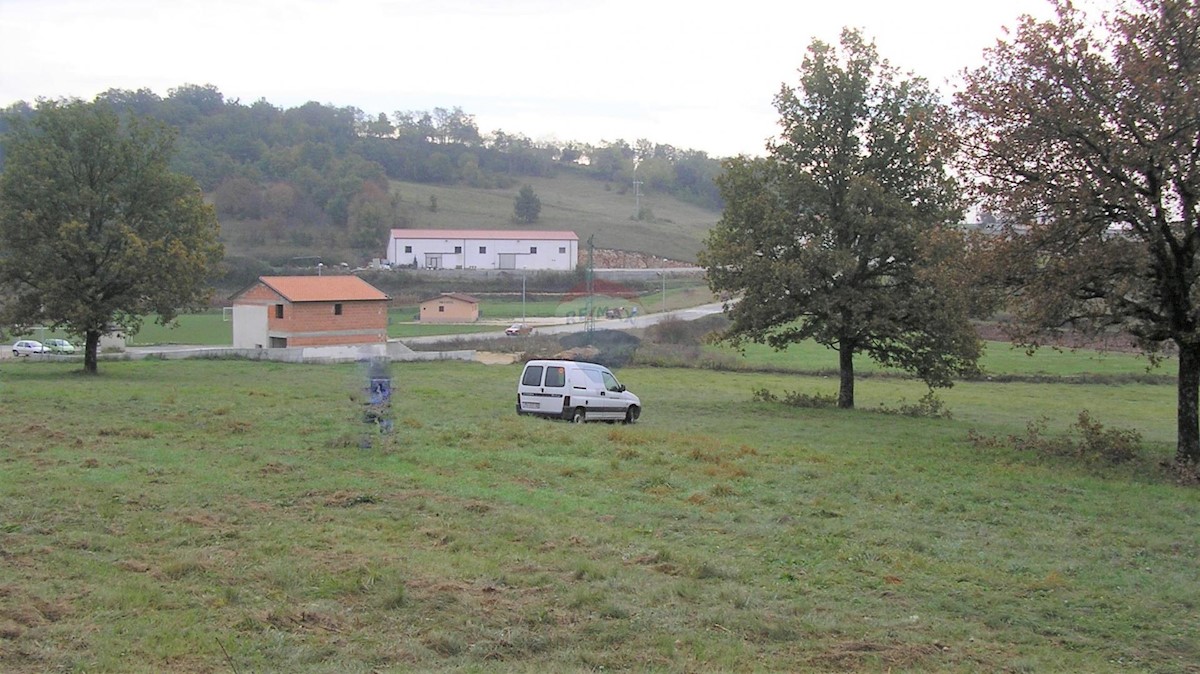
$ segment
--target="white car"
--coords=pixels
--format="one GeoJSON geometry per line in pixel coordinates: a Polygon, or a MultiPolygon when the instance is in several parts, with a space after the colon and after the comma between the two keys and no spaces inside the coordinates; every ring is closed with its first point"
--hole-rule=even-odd
{"type": "Polygon", "coordinates": [[[596,420],[634,422],[640,417],[642,406],[640,399],[619,382],[609,369],[599,364],[560,360],[533,360],[526,363],[517,387],[516,411],[520,415],[537,415],[564,419],[579,423],[596,420]]]}
{"type": "Polygon", "coordinates": [[[63,339],[47,339],[45,345],[50,352],[65,354],[74,354],[77,348],[67,340],[63,339]]]}
{"type": "Polygon", "coordinates": [[[532,327],[525,323],[514,323],[505,329],[505,334],[509,336],[526,335],[532,333],[532,327]]]}
{"type": "Polygon", "coordinates": [[[14,356],[29,356],[35,354],[42,354],[49,353],[50,349],[37,340],[20,340],[13,344],[12,351],[14,356]]]}

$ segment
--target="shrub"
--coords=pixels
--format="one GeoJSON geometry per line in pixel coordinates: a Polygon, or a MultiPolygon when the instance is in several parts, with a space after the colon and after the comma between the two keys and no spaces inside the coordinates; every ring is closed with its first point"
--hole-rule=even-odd
{"type": "Polygon", "coordinates": [[[715,314],[695,320],[687,321],[673,317],[669,317],[647,328],[646,333],[648,341],[663,344],[690,345],[699,345],[707,342],[713,334],[720,332],[728,327],[730,321],[722,314],[715,314]]]}
{"type": "Polygon", "coordinates": [[[886,406],[880,406],[879,411],[886,414],[893,414],[917,418],[928,418],[951,419],[952,414],[943,401],[931,390],[912,405],[903,403],[897,408],[890,408],[886,406]]]}
{"type": "Polygon", "coordinates": [[[563,336],[560,341],[561,345],[566,349],[570,349],[590,346],[600,350],[593,362],[612,368],[622,367],[632,359],[642,340],[627,333],[616,330],[597,330],[590,333],[586,332],[573,333],[563,336]]]}
{"type": "Polygon", "coordinates": [[[759,402],[780,403],[793,407],[808,408],[831,408],[837,406],[837,396],[832,394],[807,394],[797,391],[784,391],[782,398],[771,393],[767,388],[752,390],[752,399],[759,402]]]}
{"type": "Polygon", "coordinates": [[[632,362],[639,365],[658,367],[698,368],[720,371],[732,371],[739,368],[735,357],[727,353],[711,352],[699,346],[644,343],[636,352],[632,362]]]}
{"type": "Polygon", "coordinates": [[[1069,435],[1050,437],[1045,436],[1047,423],[1045,419],[1028,422],[1024,436],[1010,435],[1005,440],[978,435],[973,429],[967,438],[977,447],[990,447],[1009,446],[1017,450],[1090,461],[1101,460],[1114,464],[1128,462],[1138,458],[1142,452],[1142,439],[1139,432],[1129,429],[1105,429],[1103,425],[1093,419],[1087,410],[1079,412],[1078,421],[1069,428],[1079,434],[1077,439],[1069,435]]]}

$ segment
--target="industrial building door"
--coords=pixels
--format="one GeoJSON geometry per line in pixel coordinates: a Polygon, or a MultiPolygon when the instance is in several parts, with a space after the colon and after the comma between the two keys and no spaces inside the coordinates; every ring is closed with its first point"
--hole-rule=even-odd
{"type": "Polygon", "coordinates": [[[501,253],[499,256],[499,268],[503,270],[516,270],[516,254],[510,253],[501,253]]]}

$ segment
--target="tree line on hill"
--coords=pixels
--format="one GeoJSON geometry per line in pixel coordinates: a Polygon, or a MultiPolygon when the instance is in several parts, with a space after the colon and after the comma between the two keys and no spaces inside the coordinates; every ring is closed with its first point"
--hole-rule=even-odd
{"type": "MultiPolygon", "coordinates": [[[[380,248],[389,228],[406,226],[406,218],[388,187],[389,180],[483,188],[513,188],[526,177],[548,177],[569,169],[622,188],[633,183],[635,166],[642,190],[665,193],[715,211],[724,206],[713,179],[721,172],[720,162],[701,151],[679,149],[641,139],[632,145],[623,140],[590,145],[576,142],[552,143],[535,141],[521,134],[501,131],[481,133],[472,115],[457,107],[370,116],[357,108],[312,102],[284,110],[262,99],[248,105],[225,97],[214,85],[185,85],[171,89],[164,98],[147,89],[103,91],[95,100],[120,112],[156,119],[178,129],[179,136],[172,169],[193,177],[211,197],[221,219],[262,222],[259,235],[303,245],[314,227],[346,230],[350,247],[365,253],[380,248]]],[[[35,107],[20,101],[7,108],[4,116],[31,117],[35,107]]],[[[0,136],[9,124],[0,118],[0,136]]]]}

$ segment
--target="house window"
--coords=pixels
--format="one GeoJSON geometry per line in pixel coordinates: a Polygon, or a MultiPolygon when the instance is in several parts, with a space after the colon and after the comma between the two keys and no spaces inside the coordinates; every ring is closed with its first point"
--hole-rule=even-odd
{"type": "Polygon", "coordinates": [[[538,252],[536,246],[531,246],[530,249],[530,254],[535,254],[538,252]]]}
{"type": "Polygon", "coordinates": [[[454,253],[459,254],[463,253],[462,252],[462,247],[460,246],[455,246],[454,251],[454,253]]]}
{"type": "Polygon", "coordinates": [[[566,247],[559,247],[558,251],[560,255],[561,254],[565,254],[566,252],[566,247]]]}
{"type": "Polygon", "coordinates": [[[284,318],[284,305],[278,303],[275,307],[275,318],[280,319],[284,318]]]}
{"type": "Polygon", "coordinates": [[[342,315],[343,311],[343,303],[335,303],[333,309],[334,307],[334,315],[338,316],[342,315]]]}
{"type": "Polygon", "coordinates": [[[482,254],[486,254],[487,251],[486,246],[480,246],[479,249],[479,253],[482,254]]]}
{"type": "Polygon", "coordinates": [[[438,308],[439,313],[444,313],[445,311],[445,306],[443,305],[439,305],[438,308]]]}
{"type": "Polygon", "coordinates": [[[404,253],[412,253],[412,245],[408,245],[404,247],[404,253]]]}

